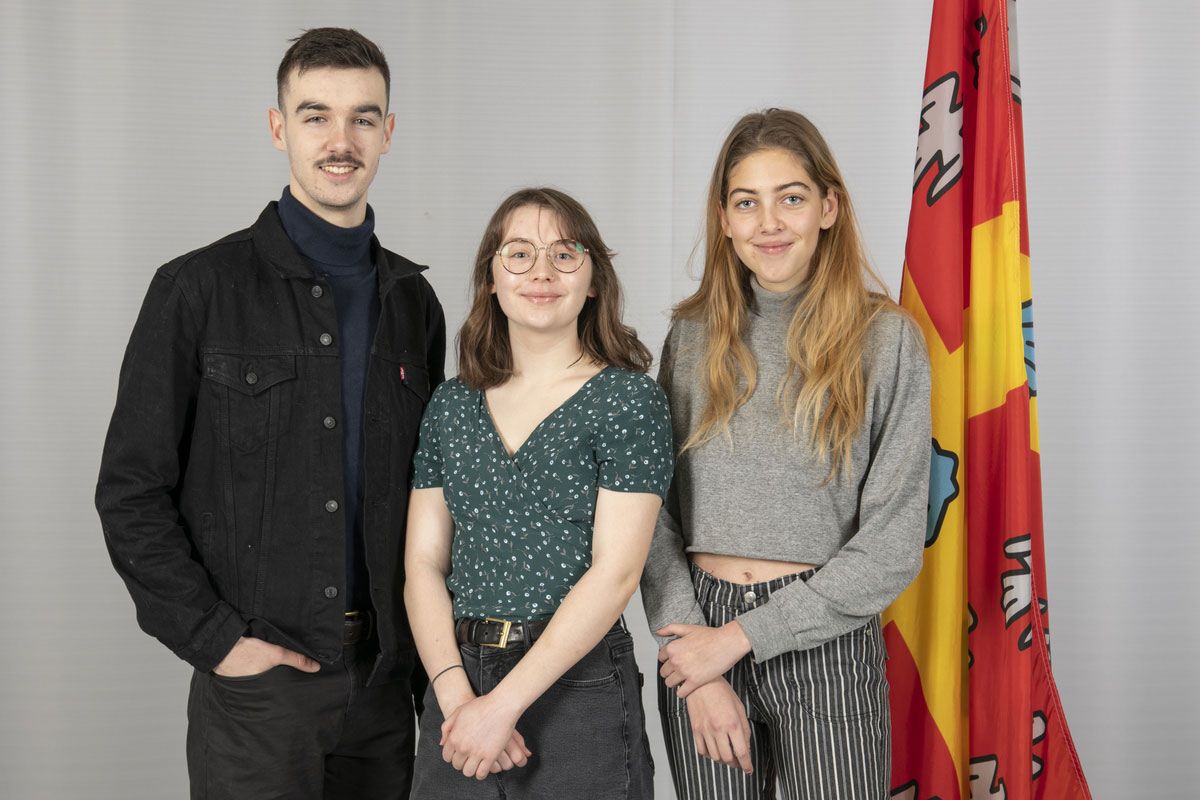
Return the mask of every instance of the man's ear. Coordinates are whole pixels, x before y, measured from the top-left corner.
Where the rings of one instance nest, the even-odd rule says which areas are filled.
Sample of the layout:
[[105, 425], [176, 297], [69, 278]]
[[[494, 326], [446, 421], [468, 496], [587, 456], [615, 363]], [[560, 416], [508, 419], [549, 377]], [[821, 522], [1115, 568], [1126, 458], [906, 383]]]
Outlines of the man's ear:
[[384, 127], [385, 133], [385, 141], [381, 152], [386, 153], [390, 151], [395, 122], [395, 113], [388, 113], [385, 119]]
[[282, 112], [274, 108], [268, 108], [268, 122], [273, 146], [280, 151], [287, 151], [284, 117]]

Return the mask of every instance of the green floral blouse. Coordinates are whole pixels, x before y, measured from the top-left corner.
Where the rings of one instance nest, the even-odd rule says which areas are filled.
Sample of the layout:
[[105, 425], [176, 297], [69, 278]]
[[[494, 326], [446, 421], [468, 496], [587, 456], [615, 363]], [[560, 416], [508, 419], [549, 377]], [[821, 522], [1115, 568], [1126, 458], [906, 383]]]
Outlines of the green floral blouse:
[[414, 466], [413, 488], [442, 487], [455, 527], [451, 551], [451, 573], [447, 580], [456, 617], [492, 617], [520, 621], [549, 617], [591, 564], [593, 522], [598, 488], [665, 495], [673, 473], [673, 447], [668, 405], [660, 386], [643, 374], [610, 367], [599, 372], [537, 426], [514, 455], [508, 456], [481, 393], [454, 378], [437, 387], [424, 416]]

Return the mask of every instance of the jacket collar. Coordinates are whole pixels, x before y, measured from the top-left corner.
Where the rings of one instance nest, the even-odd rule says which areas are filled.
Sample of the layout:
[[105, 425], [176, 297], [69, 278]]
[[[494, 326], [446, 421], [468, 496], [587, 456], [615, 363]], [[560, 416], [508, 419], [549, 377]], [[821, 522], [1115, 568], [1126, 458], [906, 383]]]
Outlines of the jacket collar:
[[[281, 277], [312, 280], [314, 276], [310, 262], [300, 254], [286, 233], [279, 218], [276, 201], [270, 201], [251, 228], [251, 233], [256, 249]], [[399, 278], [420, 273], [425, 270], [426, 266], [416, 264], [397, 254], [382, 248], [376, 236], [371, 237], [371, 258], [378, 271], [379, 292], [382, 298]]]

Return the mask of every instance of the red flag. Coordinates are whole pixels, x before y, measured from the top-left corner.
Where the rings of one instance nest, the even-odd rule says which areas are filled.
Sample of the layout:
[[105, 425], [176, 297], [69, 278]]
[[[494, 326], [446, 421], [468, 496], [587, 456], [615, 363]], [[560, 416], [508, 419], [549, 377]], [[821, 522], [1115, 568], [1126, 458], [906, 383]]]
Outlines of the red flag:
[[928, 343], [933, 374], [933, 452], [925, 564], [920, 577], [884, 615], [892, 696], [894, 754], [892, 797], [907, 800], [1081, 800], [1091, 798], [1050, 671], [1041, 506], [1032, 305], [1024, 178], [1020, 82], [1017, 67], [1013, 0], [934, 0], [901, 300], [922, 327]]

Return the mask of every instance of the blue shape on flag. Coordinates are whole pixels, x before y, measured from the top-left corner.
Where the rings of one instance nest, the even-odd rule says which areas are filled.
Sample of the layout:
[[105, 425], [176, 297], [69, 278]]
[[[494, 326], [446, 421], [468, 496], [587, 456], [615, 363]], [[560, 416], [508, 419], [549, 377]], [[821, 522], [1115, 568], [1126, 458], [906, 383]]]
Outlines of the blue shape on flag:
[[958, 497], [960, 489], [957, 479], [959, 456], [952, 451], [941, 448], [937, 440], [933, 438], [931, 460], [927, 527], [925, 547], [931, 546], [937, 539], [950, 504]]
[[1036, 397], [1037, 393], [1032, 308], [1032, 300], [1022, 302], [1022, 326], [1024, 342], [1024, 360], [1026, 367], [1028, 383], [1031, 397]]

